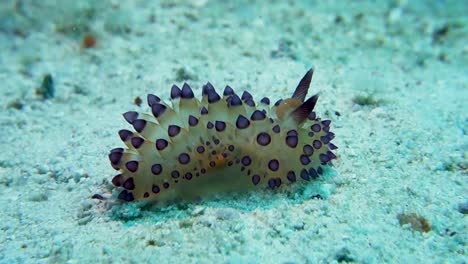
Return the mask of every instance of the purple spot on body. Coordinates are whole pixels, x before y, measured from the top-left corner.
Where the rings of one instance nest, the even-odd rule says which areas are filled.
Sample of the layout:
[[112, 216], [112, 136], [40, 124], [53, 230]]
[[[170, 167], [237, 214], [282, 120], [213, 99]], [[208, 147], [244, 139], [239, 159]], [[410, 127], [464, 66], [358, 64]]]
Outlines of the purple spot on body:
[[208, 121], [207, 126], [208, 129], [212, 129], [214, 126], [214, 124], [210, 121]]
[[121, 153], [125, 150], [122, 148], [115, 148], [111, 150], [110, 153], [114, 153], [119, 152]]
[[281, 178], [275, 178], [273, 179], [275, 184], [275, 185], [277, 188], [281, 186], [282, 180], [281, 182]]
[[147, 121], [142, 119], [136, 119], [132, 124], [135, 130], [139, 133], [141, 133], [144, 129], [146, 127]]
[[197, 118], [191, 115], [189, 115], [188, 122], [189, 125], [192, 126], [192, 127], [197, 125], [199, 121]]
[[153, 185], [152, 188], [152, 192], [156, 194], [160, 192], [160, 189], [158, 185]]
[[141, 146], [144, 142], [144, 139], [140, 137], [134, 137], [131, 139], [131, 143], [133, 147], [137, 149], [141, 147]]
[[152, 107], [153, 104], [158, 103], [160, 102], [160, 98], [157, 96], [152, 94], [148, 94], [147, 97], [147, 102], [150, 107]]
[[323, 144], [327, 144], [331, 141], [330, 140], [327, 136], [323, 136], [320, 138], [323, 143]]
[[138, 113], [134, 111], [129, 111], [125, 113], [124, 112], [123, 116], [126, 121], [131, 124], [138, 118]]
[[241, 97], [241, 98], [244, 102], [246, 100], [251, 99], [253, 98], [251, 94], [247, 91], [244, 91]]
[[246, 105], [253, 107], [255, 107], [255, 103], [252, 98], [250, 98], [244, 101]]
[[326, 152], [328, 153], [326, 153], [329, 159], [329, 160], [336, 159], [337, 158], [335, 154], [333, 152], [329, 151]]
[[123, 200], [129, 202], [134, 200], [134, 197], [132, 193], [127, 191], [128, 190], [124, 190], [118, 195], [118, 199]]
[[331, 122], [331, 120], [324, 120], [320, 122], [326, 127], [330, 126]]
[[315, 112], [311, 112], [308, 117], [308, 119], [313, 121], [314, 120], [316, 119], [316, 115]]
[[138, 161], [128, 161], [125, 165], [128, 171], [132, 172], [133, 173], [137, 171], [138, 169]]
[[308, 165], [311, 161], [309, 157], [305, 155], [301, 155], [300, 157], [300, 161], [302, 165]]
[[309, 171], [309, 175], [314, 179], [318, 178], [319, 176], [317, 172], [314, 168], [310, 168]]
[[319, 155], [319, 158], [322, 163], [325, 163], [329, 161], [330, 160], [328, 156], [327, 155], [322, 153], [322, 154]]
[[186, 153], [181, 153], [178, 158], [178, 159], [181, 164], [185, 164], [184, 165], [189, 163], [190, 161], [190, 156]]
[[280, 126], [279, 125], [275, 125], [272, 129], [272, 131], [276, 133], [280, 133]]
[[188, 172], [185, 174], [185, 179], [190, 180], [191, 180], [193, 176], [192, 173]]
[[264, 120], [266, 117], [265, 113], [259, 110], [255, 110], [252, 114], [251, 116], [251, 120], [254, 121]]
[[242, 105], [242, 101], [241, 100], [238, 96], [238, 95], [235, 94], [231, 96], [228, 102], [228, 107], [231, 106], [238, 106]]
[[209, 166], [211, 167], [215, 167], [216, 166], [216, 162], [214, 161], [210, 161]]
[[168, 141], [164, 139], [157, 139], [155, 144], [157, 149], [157, 150], [161, 151], [167, 147], [168, 145]]
[[169, 125], [168, 130], [168, 134], [170, 137], [174, 137], [178, 135], [180, 132], [181, 128], [179, 126], [175, 125]]
[[303, 146], [303, 153], [308, 156], [309, 156], [313, 155], [314, 151], [314, 149], [311, 145], [307, 144]]
[[155, 175], [157, 175], [161, 174], [163, 169], [161, 164], [153, 164], [151, 168], [151, 172]]
[[206, 150], [205, 149], [203, 146], [198, 146], [197, 148], [197, 152], [201, 154], [202, 153]]
[[308, 181], [310, 180], [310, 177], [308, 171], [305, 169], [303, 169], [300, 174], [300, 177], [305, 180]]
[[296, 180], [296, 176], [294, 172], [295, 171], [290, 171], [286, 174], [288, 175], [286, 176], [289, 181], [291, 182], [295, 182]]
[[319, 124], [315, 124], [311, 126], [311, 130], [314, 132], [320, 132], [321, 130], [321, 126]]
[[330, 150], [334, 150], [338, 148], [337, 146], [332, 143], [329, 143], [328, 145]]
[[235, 147], [233, 145], [229, 145], [228, 148], [228, 150], [232, 152], [233, 150], [234, 152]]
[[257, 143], [262, 146], [267, 146], [269, 143], [270, 145], [271, 139], [270, 135], [264, 132], [260, 133], [259, 133], [257, 137]]
[[214, 89], [215, 88], [207, 90], [208, 102], [209, 103], [213, 103], [218, 102], [221, 98]]
[[224, 131], [226, 127], [226, 123], [222, 121], [216, 121], [215, 124], [216, 131], [220, 132]]
[[320, 175], [324, 174], [323, 173], [323, 169], [320, 167], [317, 168], [317, 173]]
[[152, 113], [156, 118], [158, 118], [165, 112], [166, 108], [166, 106], [162, 104], [158, 103], [154, 103], [151, 107]]
[[252, 182], [255, 186], [256, 185], [260, 182], [260, 176], [258, 175], [253, 175], [252, 178]]
[[122, 174], [117, 174], [119, 175], [114, 176], [112, 180], [113, 185], [117, 187], [120, 187], [122, 184]]
[[262, 98], [260, 102], [264, 104], [269, 105], [270, 103], [270, 102], [269, 98], [265, 97], [263, 98]]
[[206, 107], [203, 106], [201, 109], [200, 113], [202, 114], [200, 115], [207, 115], [208, 113], [208, 109], [207, 111]]
[[207, 95], [209, 104], [210, 103], [213, 103], [219, 101], [220, 99], [220, 97], [216, 92], [212, 84], [208, 82], [207, 84], [203, 86], [202, 93], [202, 94]]
[[249, 156], [244, 156], [241, 161], [244, 166], [248, 166], [250, 165], [252, 160], [251, 159]]
[[126, 189], [129, 190], [133, 190], [135, 187], [134, 181], [132, 177], [131, 177], [126, 180], [125, 181], [122, 186]]
[[118, 132], [118, 133], [121, 140], [125, 142], [126, 141], [133, 135], [133, 132], [130, 131], [125, 129], [123, 129]]
[[245, 116], [241, 115], [239, 115], [236, 122], [236, 127], [239, 129], [243, 129], [247, 128], [250, 124], [250, 122]]
[[314, 140], [313, 143], [313, 147], [316, 149], [320, 149], [322, 145], [322, 142], [318, 140]]
[[169, 188], [169, 183], [168, 182], [165, 182], [164, 181], [163, 186], [165, 189]]
[[271, 171], [277, 171], [279, 168], [279, 161], [275, 159], [273, 159], [269, 161], [268, 166]]
[[275, 180], [274, 179], [270, 179], [268, 182], [269, 187], [272, 189], [274, 189], [276, 186]]
[[171, 89], [171, 91], [170, 95], [171, 99], [175, 99], [181, 97], [181, 91], [179, 87], [175, 85], [173, 85]]
[[232, 95], [234, 94], [234, 90], [228, 85], [227, 85], [224, 90], [223, 95], [223, 96], [227, 96]]
[[204, 86], [203, 84], [202, 91], [202, 95], [204, 96], [208, 94], [210, 92], [208, 91], [214, 90], [214, 89], [213, 85], [209, 82], [207, 82]]
[[287, 145], [291, 148], [295, 148], [297, 146], [298, 142], [298, 137], [296, 136], [287, 136], [285, 140]]
[[293, 129], [294, 130], [290, 130], [287, 132], [287, 136], [296, 136], [297, 137], [298, 136], [298, 132], [297, 131]]
[[180, 175], [180, 173], [176, 170], [175, 170], [171, 172], [171, 177], [175, 179], [179, 177]]
[[184, 83], [182, 89], [181, 93], [181, 97], [185, 99], [189, 99], [194, 98], [194, 95], [192, 90], [190, 86], [186, 83]]
[[109, 159], [112, 164], [117, 165], [120, 161], [123, 155], [123, 153], [121, 152], [115, 151], [117, 152], [111, 152], [109, 155]]
[[149, 197], [149, 193], [147, 192], [144, 193], [144, 198], [148, 198]]

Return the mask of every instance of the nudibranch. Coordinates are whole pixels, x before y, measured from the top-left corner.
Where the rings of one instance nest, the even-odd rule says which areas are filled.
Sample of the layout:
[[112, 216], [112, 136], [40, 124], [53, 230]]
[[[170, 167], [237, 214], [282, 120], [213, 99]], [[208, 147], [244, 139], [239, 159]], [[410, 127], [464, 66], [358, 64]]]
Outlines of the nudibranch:
[[170, 104], [165, 103], [156, 95], [148, 94], [147, 101], [152, 113], [145, 113], [130, 111], [123, 114], [124, 119], [133, 127], [134, 131], [124, 129], [117, 132], [127, 148], [112, 148], [108, 157], [113, 168], [120, 172], [111, 181], [116, 187], [115, 193], [119, 200], [128, 201], [147, 201], [162, 204], [183, 200], [188, 201], [219, 193], [242, 191], [254, 188], [264, 188], [279, 189], [298, 181], [310, 181], [318, 178], [323, 172], [324, 167], [337, 157], [333, 152], [337, 147], [331, 142], [335, 135], [330, 130], [330, 120], [321, 120], [313, 111], [319, 96], [317, 94], [305, 100], [314, 70], [310, 69], [300, 81], [291, 98], [280, 100], [271, 107], [269, 98], [265, 97], [256, 103], [250, 93], [245, 90], [240, 97], [230, 86], [226, 86], [222, 96], [218, 94], [212, 84], [208, 83], [202, 87], [202, 101], [195, 98], [191, 87], [185, 82], [181, 88], [173, 84], [170, 94]]

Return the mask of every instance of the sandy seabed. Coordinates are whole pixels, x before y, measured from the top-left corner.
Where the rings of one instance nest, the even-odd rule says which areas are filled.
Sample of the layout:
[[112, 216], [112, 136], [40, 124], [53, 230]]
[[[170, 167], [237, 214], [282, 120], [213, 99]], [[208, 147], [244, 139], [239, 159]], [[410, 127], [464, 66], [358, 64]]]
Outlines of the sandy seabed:
[[[0, 2], [0, 121], [2, 150], [0, 156], [0, 263], [368, 263], [468, 263], [468, 232], [466, 215], [468, 211], [467, 169], [468, 165], [468, 48], [467, 43], [468, 7], [464, 1], [272, 1], [260, 3], [253, 1], [236, 1], [229, 3], [207, 0], [185, 1], [16, 1], [9, 0]], [[332, 120], [338, 159], [321, 180], [311, 183], [296, 194], [264, 190], [223, 199], [213, 199], [199, 203], [153, 210], [133, 204], [111, 206], [90, 196], [108, 192], [114, 171], [107, 160], [108, 150], [123, 145], [115, 132], [128, 126], [120, 114], [129, 110], [150, 111], [145, 102], [147, 93], [155, 93], [167, 101], [171, 85], [188, 81], [199, 97], [203, 83], [209, 81], [219, 89], [228, 84], [238, 91], [249, 90], [256, 100], [268, 95], [273, 101], [289, 96], [302, 75], [311, 66], [316, 67], [311, 92], [321, 92], [316, 111], [321, 117]], [[49, 73], [54, 86], [42, 83]], [[135, 97], [142, 97], [143, 105], [135, 105]]]

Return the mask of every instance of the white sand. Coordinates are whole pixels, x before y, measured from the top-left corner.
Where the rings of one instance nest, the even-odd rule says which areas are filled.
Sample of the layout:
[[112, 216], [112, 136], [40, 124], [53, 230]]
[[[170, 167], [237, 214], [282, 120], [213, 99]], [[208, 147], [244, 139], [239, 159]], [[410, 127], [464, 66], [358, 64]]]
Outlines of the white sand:
[[[334, 263], [342, 261], [362, 263], [468, 263], [468, 231], [466, 217], [457, 207], [468, 202], [467, 177], [468, 136], [468, 86], [467, 5], [460, 1], [358, 1], [354, 4], [337, 1], [298, 3], [278, 1], [261, 6], [245, 1], [234, 4], [223, 4], [200, 0], [193, 4], [136, 2], [104, 1], [68, 5], [61, 1], [9, 1], [0, 3], [0, 119], [2, 151], [0, 155], [0, 263]], [[175, 73], [182, 68], [191, 76], [190, 83], [199, 97], [201, 84], [209, 81], [219, 89], [229, 84], [238, 91], [249, 90], [257, 100], [268, 95], [273, 101], [289, 96], [300, 78], [311, 65], [316, 67], [312, 91], [322, 93], [316, 111], [322, 118], [331, 118], [338, 158], [324, 180], [296, 196], [267, 192], [226, 199], [207, 201], [197, 205], [161, 210], [145, 210], [131, 204], [108, 209], [103, 202], [90, 199], [91, 195], [105, 192], [114, 171], [106, 158], [109, 149], [123, 145], [115, 132], [128, 126], [120, 114], [129, 110], [149, 110], [145, 103], [139, 108], [133, 104], [134, 98], [151, 92], [168, 99], [172, 83], [182, 84]], [[426, 219], [432, 231], [422, 233], [407, 225], [400, 226], [397, 215], [414, 213]], [[54, 98], [43, 101], [34, 91], [48, 72], [53, 76], [56, 92]], [[81, 48], [81, 40], [87, 31], [97, 36], [97, 47], [89, 49]], [[377, 105], [358, 105], [353, 98], [371, 95], [377, 100]], [[324, 196], [323, 200], [308, 198], [315, 193]]]

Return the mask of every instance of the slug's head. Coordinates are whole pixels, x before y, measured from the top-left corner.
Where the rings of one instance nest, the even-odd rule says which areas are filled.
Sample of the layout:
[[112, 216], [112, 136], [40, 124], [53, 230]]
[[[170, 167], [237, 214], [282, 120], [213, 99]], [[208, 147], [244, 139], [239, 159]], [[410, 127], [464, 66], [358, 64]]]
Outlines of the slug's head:
[[281, 120], [292, 119], [296, 124], [300, 124], [304, 122], [313, 110], [318, 99], [318, 94], [315, 95], [304, 101], [310, 86], [311, 81], [313, 74], [313, 68], [311, 68], [300, 81], [291, 98], [286, 99], [281, 101], [277, 106], [275, 110], [277, 117]]

